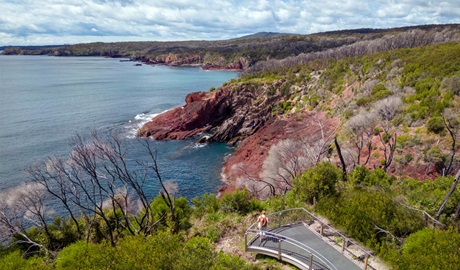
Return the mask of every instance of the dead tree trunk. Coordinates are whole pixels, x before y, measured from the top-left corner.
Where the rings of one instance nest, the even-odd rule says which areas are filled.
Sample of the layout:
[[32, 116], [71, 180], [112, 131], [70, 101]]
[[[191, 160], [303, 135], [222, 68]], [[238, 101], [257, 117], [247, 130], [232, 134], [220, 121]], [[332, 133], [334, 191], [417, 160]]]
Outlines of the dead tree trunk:
[[340, 146], [337, 140], [337, 137], [334, 137], [334, 143], [337, 150], [338, 155], [342, 166], [343, 175], [342, 176], [342, 180], [345, 181], [347, 180], [347, 177], [346, 164], [342, 154]]
[[443, 211], [448, 200], [455, 190], [460, 176], [460, 169], [459, 169], [456, 175], [449, 191], [446, 195], [435, 217], [436, 220], [439, 220], [439, 218], [442, 212]]

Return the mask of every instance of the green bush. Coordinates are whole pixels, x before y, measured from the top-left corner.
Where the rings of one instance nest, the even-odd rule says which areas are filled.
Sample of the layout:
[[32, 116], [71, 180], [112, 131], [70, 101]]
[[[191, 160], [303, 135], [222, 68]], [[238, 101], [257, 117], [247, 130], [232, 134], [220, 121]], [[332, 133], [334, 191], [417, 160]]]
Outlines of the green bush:
[[[392, 196], [383, 191], [363, 189], [350, 189], [342, 192], [338, 198], [330, 197], [318, 202], [317, 209], [320, 213], [325, 214], [337, 226], [342, 228], [352, 237], [366, 244], [380, 252], [383, 243], [395, 241], [394, 237], [404, 237], [424, 227], [424, 224], [421, 215], [417, 212], [409, 209], [398, 204]], [[392, 235], [386, 233], [382, 230], [390, 231]]]
[[341, 170], [336, 167], [336, 166], [329, 162], [320, 162], [312, 169], [307, 170], [307, 171], [294, 179], [294, 186], [293, 190], [296, 195], [302, 200], [313, 204], [314, 198], [319, 199], [327, 196], [336, 194], [336, 185], [338, 181], [341, 177]]
[[433, 146], [428, 149], [425, 149], [424, 156], [424, 161], [429, 163], [434, 164], [437, 171], [441, 172], [444, 167], [445, 167], [445, 163], [447, 159], [446, 155], [443, 153], [442, 149], [438, 146]]
[[370, 185], [369, 180], [369, 176], [371, 172], [365, 166], [359, 165], [357, 166], [356, 166], [350, 174], [349, 173], [348, 180], [349, 182], [355, 184], [363, 184]]
[[445, 125], [442, 117], [438, 116], [428, 119], [427, 126], [428, 131], [438, 134], [442, 133], [445, 129]]
[[248, 190], [244, 189], [240, 190], [234, 192], [230, 194], [225, 194], [220, 200], [221, 209], [226, 212], [233, 212], [238, 213], [243, 215], [253, 211], [257, 211], [262, 210], [262, 204], [258, 201], [253, 199], [247, 191]]
[[384, 91], [388, 89], [382, 84], [380, 83], [376, 85], [372, 88], [371, 93], [371, 95], [375, 95], [377, 93], [381, 91]]
[[156, 222], [166, 213], [168, 218], [167, 218], [158, 223], [157, 228], [166, 227], [170, 227], [174, 231], [185, 230], [189, 228], [190, 226], [189, 218], [192, 212], [192, 210], [189, 205], [187, 199], [184, 197], [177, 198], [173, 198], [174, 202], [174, 217], [171, 217], [170, 209], [169, 208], [161, 197], [156, 197], [150, 206], [151, 210], [151, 216], [152, 222]]
[[49, 269], [52, 267], [47, 266], [41, 257], [34, 257], [24, 258], [20, 250], [17, 250], [0, 256], [0, 270], [32, 270]]
[[198, 269], [210, 269], [210, 268], [215, 260], [216, 254], [213, 250], [214, 250], [210, 243], [209, 239], [201, 237], [194, 237], [186, 244], [181, 252], [181, 256], [174, 267], [174, 269], [191, 269], [189, 270]]
[[424, 269], [432, 270], [439, 269], [458, 269], [460, 262], [460, 235], [457, 229], [452, 228], [446, 231], [436, 230], [426, 228], [411, 235], [407, 238], [403, 246], [402, 253], [397, 262], [397, 269], [405, 269], [409, 270]]
[[87, 243], [83, 241], [79, 241], [63, 249], [59, 254], [56, 260], [56, 269], [60, 270], [63, 269], [95, 269], [114, 268], [115, 266], [113, 259], [114, 254], [113, 249], [110, 245], [106, 243], [102, 244]]
[[181, 250], [184, 244], [184, 237], [180, 234], [172, 234], [169, 232], [159, 232], [156, 234], [145, 237], [141, 235], [126, 237], [119, 242], [115, 248], [116, 252], [114, 258], [119, 269], [173, 269], [180, 257]]
[[385, 90], [380, 91], [372, 95], [372, 100], [375, 101], [383, 99], [389, 96], [394, 94], [394, 92], [390, 90], [385, 89]]
[[213, 213], [219, 210], [219, 202], [215, 194], [209, 193], [205, 193], [200, 197], [196, 197], [192, 199], [192, 203], [194, 207], [193, 210], [193, 214], [198, 217], [202, 217], [206, 214]]
[[[416, 179], [405, 178], [398, 182], [398, 188], [401, 190], [397, 192], [406, 197], [410, 205], [426, 211], [432, 215], [436, 214], [445, 196], [451, 187], [454, 177], [450, 176], [451, 177], [438, 177], [432, 181], [424, 181], [422, 182]], [[447, 222], [449, 218], [453, 215], [456, 210], [457, 205], [460, 200], [460, 186], [458, 186], [447, 202], [444, 210], [441, 216], [441, 222]]]

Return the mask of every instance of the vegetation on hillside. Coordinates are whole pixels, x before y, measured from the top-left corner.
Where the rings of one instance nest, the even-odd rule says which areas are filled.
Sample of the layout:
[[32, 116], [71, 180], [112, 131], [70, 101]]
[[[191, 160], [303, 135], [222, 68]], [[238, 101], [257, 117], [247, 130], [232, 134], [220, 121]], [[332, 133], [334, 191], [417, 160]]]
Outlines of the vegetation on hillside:
[[[457, 137], [460, 126], [459, 104], [460, 66], [457, 60], [460, 56], [460, 43], [453, 42], [407, 49], [401, 49], [330, 61], [316, 60], [291, 66], [272, 66], [253, 74], [248, 74], [237, 80], [233, 80], [233, 84], [251, 84], [256, 88], [266, 88], [266, 95], [275, 94], [284, 96], [275, 107], [274, 114], [297, 114], [303, 111], [312, 111], [327, 112], [329, 116], [339, 118], [342, 124], [336, 135], [342, 147], [345, 165], [350, 168], [360, 165], [378, 167], [399, 175], [406, 175], [408, 168], [412, 168], [408, 175], [416, 176], [425, 179], [441, 174], [447, 175], [455, 173], [457, 169], [458, 151]], [[327, 145], [332, 145], [331, 139]]]

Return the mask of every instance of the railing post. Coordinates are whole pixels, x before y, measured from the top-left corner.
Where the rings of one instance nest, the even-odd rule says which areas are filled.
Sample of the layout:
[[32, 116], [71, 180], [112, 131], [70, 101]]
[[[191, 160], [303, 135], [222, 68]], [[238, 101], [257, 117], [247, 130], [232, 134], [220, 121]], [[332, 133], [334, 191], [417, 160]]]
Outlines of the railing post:
[[314, 254], [310, 253], [310, 259], [309, 266], [309, 270], [312, 270], [313, 262], [313, 255]]
[[342, 242], [343, 240], [342, 247], [342, 254], [343, 254], [346, 248], [348, 240], [343, 236], [342, 237]]
[[247, 252], [247, 247], [248, 249], [247, 242], [247, 233], [246, 231], [244, 236], [245, 246], [245, 252]]
[[282, 239], [278, 238], [278, 260], [281, 260], [281, 240]]
[[278, 228], [281, 227], [281, 213], [278, 213]]
[[367, 270], [368, 262], [369, 255], [367, 254], [365, 254], [364, 262], [364, 266], [363, 270]]
[[322, 236], [324, 236], [324, 225], [321, 221], [320, 234]]

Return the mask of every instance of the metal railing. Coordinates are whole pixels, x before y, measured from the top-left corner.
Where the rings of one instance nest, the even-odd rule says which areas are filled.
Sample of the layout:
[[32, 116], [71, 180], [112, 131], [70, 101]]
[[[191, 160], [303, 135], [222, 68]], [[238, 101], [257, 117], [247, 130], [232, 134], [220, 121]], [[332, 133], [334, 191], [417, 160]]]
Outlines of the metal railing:
[[[369, 264], [369, 259], [374, 257], [373, 255], [354, 241], [324, 222], [307, 210], [303, 208], [294, 208], [272, 213], [267, 215], [270, 221], [266, 236], [279, 244], [275, 251], [273, 247], [269, 248], [252, 245], [259, 237], [260, 232], [257, 226], [257, 222], [253, 223], [246, 231], [245, 236], [245, 250], [276, 257], [280, 260], [293, 264], [302, 269], [312, 269], [312, 264], [316, 264], [322, 268], [329, 267], [326, 269], [337, 269], [333, 264], [322, 255], [310, 247], [295, 240], [274, 232], [275, 229], [302, 223], [309, 226], [315, 222], [320, 223], [320, 228], [318, 234], [322, 237], [327, 237], [329, 241], [337, 245], [342, 254], [348, 253], [351, 257], [356, 259], [361, 262], [364, 270], [371, 269], [376, 269]], [[348, 247], [353, 246], [360, 251], [360, 255]], [[328, 234], [324, 233], [327, 228]], [[297, 250], [295, 253], [291, 250]]]

